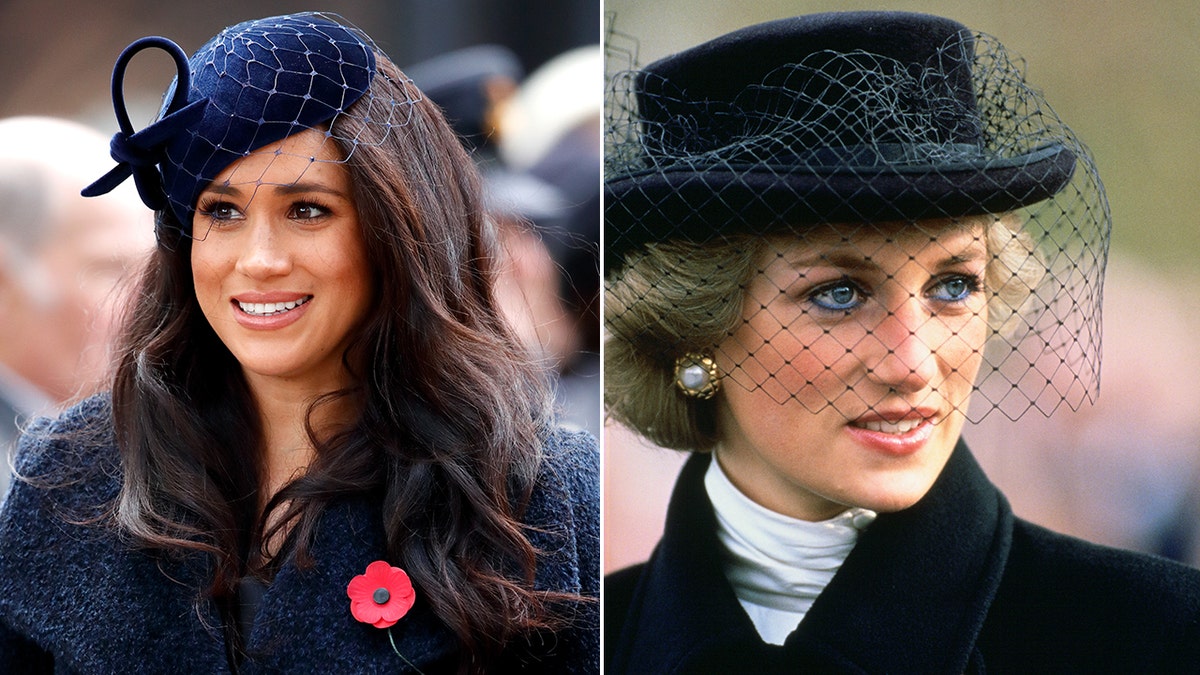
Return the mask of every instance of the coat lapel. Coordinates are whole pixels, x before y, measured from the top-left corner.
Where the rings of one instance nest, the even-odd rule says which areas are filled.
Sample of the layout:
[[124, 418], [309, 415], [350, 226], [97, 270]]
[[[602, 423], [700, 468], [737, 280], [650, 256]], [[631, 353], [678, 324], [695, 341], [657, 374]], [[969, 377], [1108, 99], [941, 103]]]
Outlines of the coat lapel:
[[[408, 667], [393, 650], [388, 634], [390, 630], [400, 653], [427, 674], [454, 657], [455, 642], [450, 632], [434, 615], [421, 588], [417, 588], [417, 605], [390, 629], [380, 629], [356, 621], [351, 614], [346, 588], [352, 577], [363, 573], [370, 562], [386, 559], [383, 530], [377, 512], [363, 499], [354, 499], [330, 507], [323, 516], [311, 552], [316, 563], [303, 571], [290, 562], [284, 565], [264, 595], [248, 645], [252, 658], [242, 670], [246, 673], [273, 672], [406, 672]], [[387, 561], [403, 568], [403, 562]]]
[[[133, 548], [107, 525], [77, 526], [78, 522], [104, 521], [102, 505], [112, 502], [119, 488], [119, 469], [115, 451], [83, 445], [75, 456], [30, 449], [19, 468], [24, 475], [62, 488], [51, 488], [24, 482], [14, 483], [0, 521], [0, 609], [5, 627], [23, 635], [54, 656], [56, 668], [64, 672], [123, 672], [136, 665], [153, 672], [228, 672], [218, 619], [207, 607], [196, 608], [193, 601], [209, 576], [197, 556], [167, 558]], [[27, 443], [49, 443], [49, 433], [41, 425], [27, 436]], [[54, 461], [62, 456], [77, 460], [68, 471]], [[95, 398], [87, 404], [94, 409], [107, 404]]]
[[219, 620], [207, 606], [198, 609], [192, 604], [202, 579], [195, 565], [176, 564], [125, 548], [115, 537], [75, 531], [72, 538], [59, 530], [49, 543], [39, 536], [18, 544], [6, 536], [5, 552], [19, 562], [10, 565], [6, 554], [0, 566], [5, 575], [0, 590], [6, 597], [6, 619], [12, 627], [51, 652], [62, 672], [123, 672], [135, 663], [156, 672], [228, 672]]
[[696, 454], [685, 463], [668, 507], [667, 524], [663, 537], [647, 565], [636, 590], [630, 616], [619, 636], [605, 636], [619, 641], [611, 665], [616, 673], [687, 672], [690, 663], [711, 663], [714, 656], [739, 650], [739, 646], [760, 642], [752, 623], [739, 604], [721, 568], [714, 513], [703, 487], [703, 477], [711, 456]]
[[989, 483], [961, 440], [945, 469], [926, 497], [908, 510], [880, 516], [863, 535], [831, 583], [819, 597], [790, 640], [800, 648], [821, 648], [868, 672], [961, 673], [971, 669], [977, 639], [1002, 577], [1011, 544], [1012, 514], [1002, 495]]
[[762, 643], [722, 572], [714, 515], [702, 482], [710, 457], [695, 455], [684, 466], [670, 503], [664, 537], [642, 573], [621, 635], [611, 664], [617, 672], [714, 672], [717, 663], [735, 667], [738, 659], [777, 664], [780, 670], [812, 669], [821, 672], [960, 673], [970, 669], [975, 641], [1000, 581], [1011, 538], [1011, 514], [1001, 495], [988, 482], [961, 441], [941, 476], [923, 500], [904, 512], [881, 515], [861, 537], [857, 547], [782, 648]]

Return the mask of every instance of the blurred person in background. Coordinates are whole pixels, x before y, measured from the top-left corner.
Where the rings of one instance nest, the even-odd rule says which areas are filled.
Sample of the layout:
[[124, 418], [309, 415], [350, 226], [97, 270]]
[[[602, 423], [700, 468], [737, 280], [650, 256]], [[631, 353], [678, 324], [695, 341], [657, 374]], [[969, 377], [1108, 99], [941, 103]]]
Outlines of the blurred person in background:
[[526, 73], [519, 59], [512, 50], [498, 44], [480, 44], [448, 52], [406, 67], [405, 71], [445, 113], [447, 121], [458, 135], [482, 171], [490, 170], [497, 160], [500, 134], [499, 125], [504, 108], [516, 93]]
[[[143, 261], [153, 246], [152, 220], [130, 185], [94, 201], [83, 198], [79, 191], [107, 168], [108, 139], [96, 130], [72, 121], [51, 117], [25, 116], [0, 119], [0, 276], [0, 447], [6, 457], [23, 421], [38, 413], [47, 413], [73, 399], [98, 389], [111, 364], [111, 344], [122, 282]], [[4, 461], [0, 488], [8, 484], [8, 462]]]
[[488, 211], [496, 219], [505, 256], [497, 286], [499, 302], [520, 336], [557, 371], [557, 396], [562, 422], [598, 434], [600, 430], [599, 363], [599, 278], [601, 55], [597, 45], [576, 48], [552, 58], [526, 78], [515, 54], [499, 45], [480, 45], [444, 54], [409, 67], [412, 78], [444, 111], [483, 173]]
[[554, 331], [570, 336], [571, 348], [558, 350], [559, 400], [570, 420], [596, 434], [601, 426], [601, 400], [599, 388], [600, 299], [599, 254], [601, 211], [602, 55], [597, 45], [574, 48], [556, 56], [529, 75], [503, 109], [499, 125], [499, 156], [511, 172], [524, 174], [558, 191], [563, 206], [544, 218], [531, 217], [558, 272], [548, 281], [553, 287], [565, 312]]

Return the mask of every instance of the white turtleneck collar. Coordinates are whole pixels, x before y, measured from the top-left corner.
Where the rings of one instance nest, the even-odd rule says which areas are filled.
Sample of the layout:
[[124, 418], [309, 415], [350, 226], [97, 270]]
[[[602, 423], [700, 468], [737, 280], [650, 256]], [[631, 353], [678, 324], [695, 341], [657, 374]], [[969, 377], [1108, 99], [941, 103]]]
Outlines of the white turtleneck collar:
[[855, 545], [860, 532], [872, 522], [877, 514], [866, 509], [852, 508], [828, 520], [816, 522], [805, 521], [774, 512], [754, 502], [733, 485], [714, 456], [705, 477], [705, 486], [717, 518], [717, 536], [725, 548], [724, 571], [742, 605], [746, 610], [764, 641], [781, 645], [803, 618], [817, 597], [831, 580]]

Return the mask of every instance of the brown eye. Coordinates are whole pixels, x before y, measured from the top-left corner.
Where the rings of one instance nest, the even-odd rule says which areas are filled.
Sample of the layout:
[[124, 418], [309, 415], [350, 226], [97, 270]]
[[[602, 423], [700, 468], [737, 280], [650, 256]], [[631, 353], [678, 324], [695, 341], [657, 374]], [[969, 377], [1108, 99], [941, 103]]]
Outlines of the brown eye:
[[215, 201], [210, 203], [203, 203], [198, 207], [197, 211], [202, 215], [216, 221], [220, 221], [233, 220], [239, 218], [241, 214], [237, 207], [228, 202], [220, 201]]
[[293, 206], [291, 212], [290, 217], [300, 220], [310, 220], [320, 218], [328, 215], [328, 211], [323, 207], [317, 204], [309, 202], [302, 202]]

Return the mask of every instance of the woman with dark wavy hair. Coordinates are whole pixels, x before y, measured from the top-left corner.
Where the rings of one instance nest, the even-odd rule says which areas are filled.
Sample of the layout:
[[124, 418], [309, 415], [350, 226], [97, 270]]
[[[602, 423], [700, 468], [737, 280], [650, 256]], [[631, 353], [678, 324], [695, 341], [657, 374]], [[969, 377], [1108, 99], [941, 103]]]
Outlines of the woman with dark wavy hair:
[[[301, 14], [252, 21], [227, 28], [190, 58], [165, 38], [140, 39], [120, 56], [113, 76], [120, 128], [111, 145], [118, 167], [84, 191], [99, 195], [132, 175], [146, 204], [156, 210], [158, 245], [140, 280], [122, 335], [111, 394], [85, 400], [56, 421], [41, 420], [26, 431], [15, 463], [19, 478], [0, 515], [0, 661], [8, 670], [114, 672], [135, 664], [144, 672], [480, 672], [501, 669], [589, 673], [598, 669], [598, 476], [594, 439], [554, 428], [545, 374], [522, 350], [493, 298], [495, 244], [471, 161], [437, 109], [361, 32], [323, 14]], [[180, 70], [157, 121], [134, 134], [120, 97], [125, 66], [147, 47], [169, 52]]]

